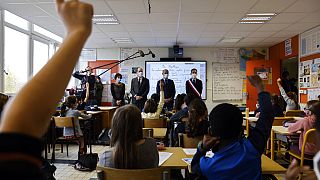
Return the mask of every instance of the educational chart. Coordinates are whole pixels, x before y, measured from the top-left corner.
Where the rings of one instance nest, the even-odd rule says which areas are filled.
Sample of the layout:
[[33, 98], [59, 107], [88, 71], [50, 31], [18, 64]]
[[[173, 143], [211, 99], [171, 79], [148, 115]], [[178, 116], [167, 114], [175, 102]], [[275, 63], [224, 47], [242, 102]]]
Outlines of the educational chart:
[[206, 61], [198, 61], [180, 62], [148, 61], [146, 61], [146, 77], [149, 79], [150, 83], [150, 89], [149, 96], [151, 96], [151, 94], [156, 93], [156, 89], [157, 81], [161, 79], [162, 79], [162, 70], [164, 69], [168, 69], [169, 71], [169, 79], [171, 79], [174, 81], [176, 89], [176, 94], [186, 93], [185, 82], [191, 78], [191, 69], [195, 68], [198, 70], [198, 74], [197, 78], [201, 80], [203, 84], [202, 99], [206, 99]]
[[228, 64], [224, 63], [212, 63], [213, 73], [212, 72], [213, 86], [213, 95], [212, 93], [213, 100], [237, 100], [242, 99], [243, 80], [240, 73], [239, 62], [237, 63]]
[[300, 62], [299, 69], [299, 80], [300, 88], [312, 88], [319, 87], [320, 85], [320, 58], [317, 59]]
[[313, 100], [318, 100], [319, 98], [318, 97], [320, 94], [320, 88], [315, 88], [317, 89], [308, 89], [307, 91], [308, 97], [308, 101]]

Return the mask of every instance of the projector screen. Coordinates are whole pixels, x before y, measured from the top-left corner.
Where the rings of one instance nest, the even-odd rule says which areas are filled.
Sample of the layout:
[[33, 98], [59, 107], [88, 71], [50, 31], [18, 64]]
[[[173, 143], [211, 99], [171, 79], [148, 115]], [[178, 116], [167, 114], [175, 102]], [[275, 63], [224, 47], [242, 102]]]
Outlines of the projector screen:
[[179, 62], [151, 61], [146, 61], [145, 67], [146, 77], [147, 78], [149, 79], [150, 83], [150, 89], [149, 96], [150, 96], [154, 93], [156, 93], [156, 89], [157, 81], [163, 78], [162, 74], [162, 70], [164, 69], [168, 69], [169, 71], [169, 79], [171, 79], [174, 81], [176, 90], [176, 94], [186, 93], [185, 82], [191, 78], [191, 69], [196, 68], [198, 73], [197, 78], [201, 80], [202, 80], [203, 86], [202, 95], [201, 93], [202, 99], [206, 99], [206, 61], [193, 61], [183, 62]]

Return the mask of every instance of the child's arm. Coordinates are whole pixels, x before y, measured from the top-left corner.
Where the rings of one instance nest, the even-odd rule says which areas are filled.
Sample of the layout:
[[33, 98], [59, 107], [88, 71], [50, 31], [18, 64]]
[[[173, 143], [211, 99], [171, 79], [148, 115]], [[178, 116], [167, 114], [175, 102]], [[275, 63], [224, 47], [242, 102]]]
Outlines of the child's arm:
[[57, 104], [62, 96], [70, 78], [73, 69], [79, 57], [81, 51], [87, 39], [91, 33], [92, 24], [93, 8], [90, 4], [74, 1], [56, 0], [58, 11], [67, 29], [67, 35], [58, 51], [44, 67], [19, 91], [15, 97], [6, 108], [3, 116], [0, 128], [0, 133], [14, 133], [23, 134], [39, 138], [44, 134], [47, 129], [51, 116], [54, 112]]
[[248, 134], [250, 134], [248, 138], [250, 141], [260, 154], [262, 154], [264, 150], [266, 142], [270, 135], [271, 130], [274, 118], [274, 115], [271, 102], [270, 95], [268, 92], [265, 92], [264, 86], [260, 77], [258, 76], [250, 76], [248, 78], [251, 84], [256, 87], [258, 93], [260, 108], [260, 116], [256, 124], [256, 127]]
[[291, 133], [298, 132], [296, 131], [303, 130], [303, 125], [305, 120], [306, 122], [306, 119], [302, 119], [304, 120], [299, 120], [294, 123], [289, 125], [288, 127], [288, 131]]
[[156, 113], [156, 117], [159, 117], [161, 112], [162, 112], [162, 111], [164, 104], [164, 85], [162, 81], [160, 81], [160, 99], [157, 109]]

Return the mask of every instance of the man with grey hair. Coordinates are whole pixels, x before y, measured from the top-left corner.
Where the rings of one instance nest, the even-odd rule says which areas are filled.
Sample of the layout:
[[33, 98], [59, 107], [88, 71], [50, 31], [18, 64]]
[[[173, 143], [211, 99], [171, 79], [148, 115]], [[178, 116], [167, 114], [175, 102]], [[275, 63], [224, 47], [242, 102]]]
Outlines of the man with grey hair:
[[167, 69], [163, 69], [162, 72], [163, 78], [157, 82], [157, 89], [156, 87], [157, 94], [160, 94], [160, 82], [161, 80], [164, 84], [164, 95], [165, 101], [164, 108], [165, 108], [169, 111], [171, 111], [173, 108], [174, 100], [176, 92], [175, 87], [174, 81], [168, 78], [169, 76], [169, 70]]
[[140, 66], [137, 71], [137, 77], [133, 78], [131, 82], [131, 91], [130, 91], [132, 95], [132, 104], [134, 104], [142, 111], [143, 108], [146, 100], [147, 100], [147, 96], [149, 92], [150, 87], [149, 83], [149, 79], [143, 77], [143, 70]]

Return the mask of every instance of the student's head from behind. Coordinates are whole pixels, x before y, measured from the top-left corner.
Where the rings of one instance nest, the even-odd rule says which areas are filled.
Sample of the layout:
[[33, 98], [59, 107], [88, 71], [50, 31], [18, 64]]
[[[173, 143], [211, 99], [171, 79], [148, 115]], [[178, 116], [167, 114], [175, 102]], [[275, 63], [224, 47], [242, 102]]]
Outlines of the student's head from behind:
[[277, 94], [273, 94], [271, 97], [271, 101], [272, 105], [279, 105], [280, 104], [280, 100], [278, 95]]
[[122, 78], [122, 74], [118, 73], [116, 73], [116, 76], [115, 74], [114, 78], [118, 84], [120, 82]]
[[189, 106], [192, 101], [198, 97], [195, 97], [195, 95], [191, 93], [187, 94], [184, 98], [184, 101], [185, 105]]
[[168, 69], [164, 69], [163, 71], [162, 69], [162, 74], [164, 79], [168, 79], [169, 75], [169, 73]]
[[68, 96], [66, 100], [66, 106], [69, 108], [76, 108], [78, 104], [78, 102], [77, 97], [72, 95], [73, 96]]
[[184, 94], [178, 94], [176, 97], [174, 104], [174, 109], [177, 111], [181, 110], [181, 107], [184, 102], [184, 97], [185, 99], [186, 94], [182, 93]]
[[287, 71], [283, 71], [282, 73], [282, 77], [283, 79], [287, 79], [288, 81], [289, 76], [289, 72]]
[[295, 92], [288, 92], [287, 95], [289, 98], [295, 101], [297, 101], [297, 96]]
[[96, 82], [101, 82], [101, 78], [98, 76], [96, 76]]
[[220, 137], [221, 140], [228, 139], [238, 139], [243, 133], [242, 125], [243, 119], [241, 111], [235, 106], [231, 104], [225, 103], [217, 105], [215, 108], [213, 108], [209, 115], [209, 123], [211, 128], [211, 133], [213, 136]]
[[194, 136], [194, 133], [198, 130], [199, 126], [199, 123], [203, 120], [207, 120], [208, 112], [207, 108], [204, 102], [200, 99], [197, 98], [191, 102], [188, 108], [188, 121], [187, 126], [188, 124], [188, 130], [187, 132], [188, 136]]
[[[310, 109], [315, 105], [320, 102], [317, 100], [311, 100], [309, 101], [308, 101], [305, 108], [304, 107], [304, 112], [307, 116], [311, 116], [313, 114]], [[315, 111], [315, 110], [316, 109], [312, 110]]]
[[138, 77], [142, 77], [143, 75], [143, 68], [139, 67], [137, 70], [137, 75]]
[[86, 69], [85, 69], [87, 74], [89, 75], [93, 73], [93, 71], [91, 67], [89, 66], [87, 66]]
[[159, 103], [160, 99], [160, 98], [159, 94], [155, 93], [151, 95], [151, 99], [153, 99], [156, 103], [157, 105]]
[[191, 68], [191, 75], [194, 80], [197, 76], [197, 69], [193, 68], [192, 70]]
[[315, 124], [318, 131], [319, 133], [320, 131], [320, 102], [318, 101], [314, 103], [309, 109], [311, 113], [311, 116], [314, 120], [315, 118]]
[[148, 99], [145, 103], [144, 108], [144, 112], [147, 113], [155, 113], [157, 110], [157, 105], [156, 101], [152, 99]]
[[121, 107], [117, 109], [112, 119], [112, 125], [111, 132], [112, 132], [110, 145], [115, 148], [114, 151], [114, 164], [115, 168], [130, 169], [137, 168], [137, 142], [143, 138], [142, 124], [142, 120], [140, 110], [136, 106], [132, 105], [127, 105]]

